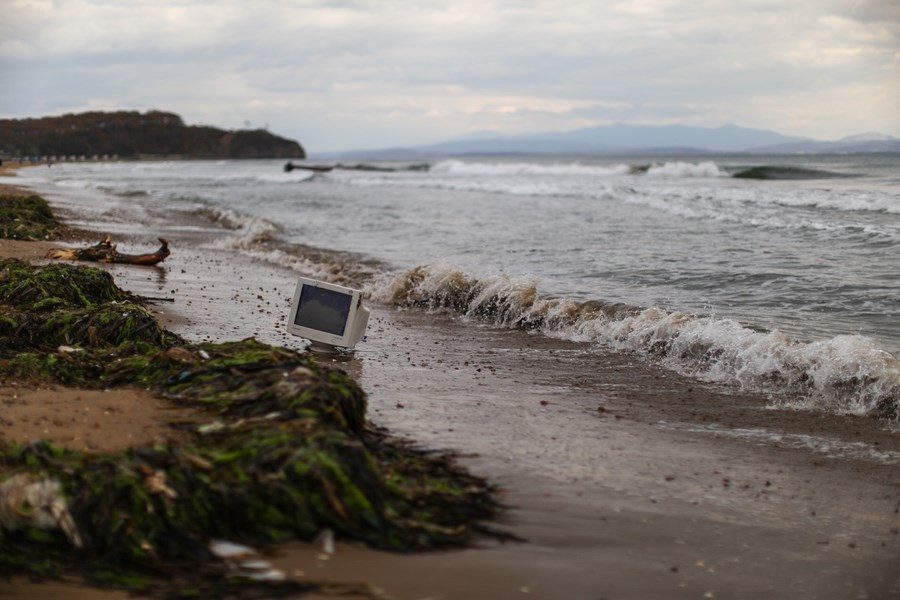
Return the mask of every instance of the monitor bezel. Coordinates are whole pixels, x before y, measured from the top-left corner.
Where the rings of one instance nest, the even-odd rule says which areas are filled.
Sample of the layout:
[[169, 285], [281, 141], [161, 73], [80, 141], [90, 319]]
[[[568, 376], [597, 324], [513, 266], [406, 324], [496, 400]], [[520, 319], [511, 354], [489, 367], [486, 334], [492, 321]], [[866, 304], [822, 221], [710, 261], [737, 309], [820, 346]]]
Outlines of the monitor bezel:
[[[352, 336], [355, 322], [362, 305], [362, 291], [306, 277], [299, 277], [292, 301], [287, 323], [287, 332], [314, 342], [318, 342], [338, 347], [348, 348], [353, 345]], [[352, 296], [351, 303], [344, 329], [344, 334], [340, 336], [323, 331], [295, 324], [295, 319], [303, 289], [307, 285], [313, 287], [321, 288]]]

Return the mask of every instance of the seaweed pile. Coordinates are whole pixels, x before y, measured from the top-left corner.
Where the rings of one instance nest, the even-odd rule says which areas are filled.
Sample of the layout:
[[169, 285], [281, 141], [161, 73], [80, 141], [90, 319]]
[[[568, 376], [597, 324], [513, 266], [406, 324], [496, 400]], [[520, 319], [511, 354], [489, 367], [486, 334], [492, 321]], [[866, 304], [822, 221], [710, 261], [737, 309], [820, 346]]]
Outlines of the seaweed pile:
[[0, 195], [0, 237], [8, 239], [27, 240], [43, 240], [58, 239], [61, 235], [64, 227], [54, 216], [46, 201], [38, 196]]
[[26, 262], [13, 259], [0, 260], [0, 354], [19, 353], [22, 360], [32, 359], [34, 351], [43, 354], [56, 350], [61, 346], [75, 346], [89, 348], [114, 348], [127, 344], [135, 351], [167, 346], [179, 342], [180, 338], [161, 328], [152, 313], [139, 303], [139, 299], [117, 287], [109, 273], [99, 270], [58, 264], [37, 269]]
[[[290, 580], [268, 584], [229, 576], [229, 566], [209, 549], [214, 539], [258, 546], [291, 539], [312, 541], [323, 532], [400, 552], [470, 544], [478, 534], [503, 535], [480, 522], [493, 516], [498, 507], [491, 486], [464, 471], [447, 455], [429, 453], [393, 439], [366, 422], [366, 395], [346, 373], [320, 365], [303, 354], [249, 340], [226, 343], [189, 344], [161, 327], [138, 299], [119, 289], [106, 271], [63, 264], [35, 267], [17, 260], [0, 260], [0, 379], [57, 383], [75, 387], [110, 389], [132, 386], [153, 390], [161, 402], [193, 407], [201, 417], [178, 425], [190, 434], [187, 443], [138, 447], [115, 453], [89, 453], [52, 445], [45, 441], [0, 446], [0, 482], [18, 481], [52, 491], [46, 506], [6, 494], [0, 513], [17, 513], [0, 528], [0, 573], [52, 577], [74, 572], [90, 582], [166, 597], [239, 597], [254, 586], [265, 585], [266, 598], [309, 589]], [[50, 516], [44, 520], [20, 518], [43, 510]]]

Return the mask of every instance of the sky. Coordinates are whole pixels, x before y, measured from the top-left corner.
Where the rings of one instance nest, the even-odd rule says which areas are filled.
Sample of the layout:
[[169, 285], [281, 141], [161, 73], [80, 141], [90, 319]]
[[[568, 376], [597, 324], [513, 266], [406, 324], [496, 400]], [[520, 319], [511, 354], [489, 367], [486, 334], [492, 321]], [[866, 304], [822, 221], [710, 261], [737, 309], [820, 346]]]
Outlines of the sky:
[[260, 128], [300, 141], [309, 153], [421, 145], [486, 131], [515, 135], [612, 124], [680, 124], [714, 127], [729, 123], [828, 141], [871, 131], [900, 136], [900, 0], [330, 0], [0, 0], [0, 118], [24, 118], [96, 110], [164, 110], [179, 113], [188, 124], [205, 124], [227, 129]]

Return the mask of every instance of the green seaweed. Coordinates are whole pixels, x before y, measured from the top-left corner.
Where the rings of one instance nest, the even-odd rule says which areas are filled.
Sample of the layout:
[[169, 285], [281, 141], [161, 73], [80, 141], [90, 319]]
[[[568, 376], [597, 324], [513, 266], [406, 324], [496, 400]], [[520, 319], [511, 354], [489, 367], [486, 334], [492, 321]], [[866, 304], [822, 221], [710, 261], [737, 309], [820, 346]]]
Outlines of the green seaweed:
[[66, 264], [53, 264], [42, 267], [37, 267], [18, 259], [0, 259], [0, 303], [9, 305], [22, 310], [43, 310], [41, 302], [52, 299], [54, 305], [82, 308], [88, 308], [94, 305], [137, 300], [133, 295], [116, 286], [110, 273], [100, 269]]
[[30, 240], [45, 239], [59, 239], [64, 229], [63, 225], [56, 219], [46, 201], [37, 195], [0, 195], [0, 237], [8, 239]]
[[159, 327], [152, 315], [97, 270], [59, 265], [37, 268], [15, 261], [0, 261], [0, 379], [25, 379], [88, 388], [138, 387], [151, 390], [164, 402], [193, 407], [198, 416], [184, 427], [190, 440], [114, 453], [84, 453], [39, 441], [26, 445], [0, 445], [0, 474], [26, 473], [62, 482], [69, 509], [85, 543], [76, 553], [62, 532], [30, 529], [0, 532], [0, 573], [50, 577], [76, 572], [92, 583], [166, 597], [219, 597], [261, 585], [228, 581], [225, 567], [209, 550], [209, 540], [219, 538], [260, 546], [291, 539], [311, 541], [325, 528], [342, 537], [398, 552], [467, 545], [479, 534], [502, 535], [481, 524], [499, 509], [492, 486], [459, 468], [452, 456], [421, 451], [372, 427], [366, 420], [366, 394], [346, 373], [316, 363], [309, 356], [249, 339], [225, 343], [188, 344]]
[[96, 348], [113, 348], [126, 344], [148, 344], [154, 347], [165, 347], [182, 341], [178, 337], [162, 328], [149, 310], [140, 304], [140, 299], [117, 287], [109, 273], [100, 269], [63, 264], [35, 267], [23, 261], [12, 259], [0, 259], [0, 304], [3, 308], [0, 323], [0, 357], [30, 350], [49, 352], [63, 345]]

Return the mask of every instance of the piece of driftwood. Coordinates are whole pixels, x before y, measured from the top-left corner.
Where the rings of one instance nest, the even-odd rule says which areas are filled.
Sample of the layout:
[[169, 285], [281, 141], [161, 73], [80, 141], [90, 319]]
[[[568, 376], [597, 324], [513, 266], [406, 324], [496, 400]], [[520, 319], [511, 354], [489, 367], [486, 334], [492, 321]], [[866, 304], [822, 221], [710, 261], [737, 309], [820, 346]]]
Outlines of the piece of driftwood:
[[158, 238], [162, 246], [155, 252], [146, 254], [124, 254], [117, 251], [117, 246], [111, 243], [111, 236], [107, 236], [96, 245], [78, 249], [51, 249], [45, 254], [45, 258], [65, 260], [79, 260], [106, 263], [120, 263], [140, 265], [154, 265], [162, 261], [170, 255], [167, 239]]
[[346, 170], [376, 172], [418, 171], [423, 172], [430, 170], [430, 165], [427, 163], [412, 164], [398, 168], [364, 164], [349, 165], [339, 164], [331, 166], [307, 165], [299, 165], [292, 162], [289, 162], [284, 165], [284, 172], [290, 172], [293, 170], [304, 170], [322, 173], [326, 173], [335, 170]]
[[317, 172], [329, 172], [336, 167], [331, 166], [299, 165], [289, 162], [284, 165], [284, 172], [290, 172], [293, 170], [305, 170]]

